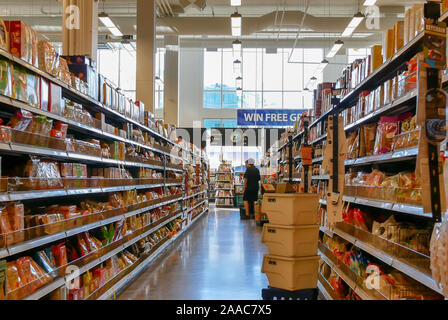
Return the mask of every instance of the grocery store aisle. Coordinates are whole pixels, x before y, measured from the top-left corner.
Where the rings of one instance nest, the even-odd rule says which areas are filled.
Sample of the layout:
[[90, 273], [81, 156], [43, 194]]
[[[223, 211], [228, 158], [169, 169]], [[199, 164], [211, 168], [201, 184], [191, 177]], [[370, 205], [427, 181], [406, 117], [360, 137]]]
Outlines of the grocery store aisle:
[[254, 221], [240, 221], [239, 211], [215, 209], [211, 205], [209, 214], [203, 217], [184, 235], [144, 272], [134, 280], [132, 284], [117, 298], [121, 300], [200, 300], [204, 299], [215, 300], [261, 300], [261, 289], [267, 287], [268, 283], [265, 275], [261, 273], [262, 256], [268, 251], [261, 242], [261, 228], [256, 226]]

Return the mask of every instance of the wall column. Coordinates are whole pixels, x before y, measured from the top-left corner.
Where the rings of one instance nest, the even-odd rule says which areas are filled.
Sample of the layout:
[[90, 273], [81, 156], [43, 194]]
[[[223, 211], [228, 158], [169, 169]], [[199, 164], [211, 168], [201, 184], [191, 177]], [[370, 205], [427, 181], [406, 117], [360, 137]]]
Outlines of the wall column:
[[89, 57], [93, 60], [97, 62], [98, 25], [98, 1], [88, 0], [64, 0], [63, 3], [63, 55], [84, 55]]
[[179, 126], [179, 92], [178, 88], [179, 84], [179, 38], [177, 35], [169, 36], [165, 36], [165, 46], [166, 50], [165, 59], [164, 88], [164, 122], [172, 125]]
[[147, 111], [154, 113], [154, 77], [156, 41], [156, 8], [154, 0], [137, 0], [137, 59], [136, 100], [144, 102]]

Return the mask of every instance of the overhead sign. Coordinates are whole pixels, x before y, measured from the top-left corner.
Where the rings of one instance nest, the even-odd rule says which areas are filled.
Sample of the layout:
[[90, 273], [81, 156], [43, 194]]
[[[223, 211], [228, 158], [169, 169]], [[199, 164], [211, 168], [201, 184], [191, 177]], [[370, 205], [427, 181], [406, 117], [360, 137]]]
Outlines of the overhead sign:
[[266, 127], [283, 126], [294, 126], [298, 119], [300, 119], [301, 115], [308, 110], [304, 109], [289, 110], [285, 109], [264, 109], [260, 110], [250, 109], [240, 109], [237, 114], [238, 116], [238, 126], [262, 126]]

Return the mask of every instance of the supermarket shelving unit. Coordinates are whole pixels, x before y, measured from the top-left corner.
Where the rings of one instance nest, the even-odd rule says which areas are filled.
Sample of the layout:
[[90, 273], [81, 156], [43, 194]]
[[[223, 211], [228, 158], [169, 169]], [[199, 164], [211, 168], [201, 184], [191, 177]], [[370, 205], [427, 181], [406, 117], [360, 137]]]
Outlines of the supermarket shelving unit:
[[209, 200], [210, 202], [214, 202], [215, 201], [215, 197], [216, 189], [215, 191], [216, 179], [216, 174], [213, 170], [213, 172], [210, 172], [209, 187]]
[[234, 173], [233, 169], [232, 164], [223, 161], [220, 165], [216, 173], [215, 180], [215, 191], [216, 207], [220, 208], [229, 208], [234, 207]]
[[[330, 238], [337, 237], [341, 238], [385, 265], [400, 272], [409, 279], [416, 282], [419, 291], [442, 296], [442, 292], [432, 277], [430, 269], [430, 259], [428, 255], [407, 247], [402, 244], [387, 240], [371, 233], [357, 228], [344, 222], [339, 222], [331, 229], [325, 226], [320, 227], [321, 236], [325, 235]], [[386, 81], [393, 78], [397, 73], [412, 58], [421, 51], [424, 37], [423, 31], [402, 48], [358, 85], [318, 118], [310, 124], [309, 129], [313, 130], [314, 138], [309, 144], [319, 144], [327, 139], [327, 122], [329, 116], [336, 116], [346, 109], [356, 104], [360, 94], [364, 91], [373, 90]], [[325, 264], [347, 284], [358, 297], [364, 300], [387, 299], [400, 299], [403, 292], [393, 292], [389, 295], [374, 289], [367, 289], [364, 282], [338, 259], [334, 255], [321, 241], [319, 247], [319, 252]], [[434, 217], [432, 213], [425, 213], [421, 205], [387, 201], [356, 196], [343, 196], [344, 202], [370, 210], [379, 209], [383, 212], [400, 215], [403, 219], [412, 221], [416, 219], [429, 223], [434, 223]], [[419, 108], [419, 97], [426, 94], [415, 89], [409, 92], [356, 121], [345, 126], [346, 133], [357, 129], [364, 124], [375, 122], [383, 115], [395, 115]], [[374, 165], [391, 165], [397, 168], [415, 165], [419, 151], [418, 146], [394, 151], [389, 153], [348, 160], [344, 161], [346, 168], [361, 167], [370, 168]], [[325, 277], [319, 272], [318, 287], [324, 297], [329, 300], [339, 299]], [[304, 133], [303, 131], [293, 136], [279, 148], [280, 152], [287, 147], [292, 147], [294, 141], [300, 140]], [[334, 177], [327, 175], [314, 175], [312, 179], [324, 183]], [[326, 189], [324, 186], [320, 203], [322, 209], [326, 208]], [[319, 163], [323, 162], [323, 156], [314, 157], [313, 163]], [[290, 164], [296, 162], [300, 158], [289, 155]], [[448, 84], [448, 76], [444, 75], [441, 81], [444, 85]], [[420, 65], [418, 78], [426, 71]], [[289, 176], [284, 179], [295, 182], [291, 171]], [[448, 16], [446, 11], [441, 19], [446, 20]]]
[[[188, 229], [194, 221], [208, 211], [207, 192], [198, 192], [191, 197], [202, 197], [194, 207], [183, 208], [182, 203], [190, 197], [182, 194], [168, 195], [168, 187], [183, 187], [183, 180], [169, 178], [167, 172], [183, 173], [185, 166], [194, 161], [204, 169], [208, 168], [207, 160], [199, 153], [180, 146], [150, 127], [116, 111], [96, 100], [80, 92], [63, 82], [5, 51], [0, 49], [0, 56], [12, 63], [20, 65], [30, 72], [62, 88], [62, 97], [83, 105], [88, 110], [102, 119], [97, 127], [91, 126], [60, 115], [36, 108], [24, 102], [0, 95], [0, 105], [3, 115], [11, 115], [20, 109], [68, 124], [68, 132], [74, 136], [91, 137], [110, 142], [117, 141], [161, 155], [162, 162], [133, 159], [117, 160], [103, 157], [77, 153], [63, 149], [51, 149], [28, 144], [16, 139], [13, 131], [12, 140], [0, 143], [0, 155], [11, 157], [25, 157], [29, 155], [51, 160], [87, 164], [99, 167], [145, 168], [158, 170], [163, 173], [163, 179], [103, 179], [99, 181], [95, 179], [60, 179], [64, 182], [59, 189], [39, 190], [17, 190], [10, 187], [11, 179], [1, 179], [0, 201], [5, 204], [18, 201], [27, 204], [53, 203], [86, 199], [92, 196], [109, 194], [130, 190], [150, 190], [161, 187], [166, 195], [161, 198], [59, 222], [53, 225], [55, 232], [43, 231], [46, 225], [32, 230], [26, 230], [0, 236], [0, 258], [8, 261], [30, 254], [32, 250], [49, 246], [72, 236], [165, 206], [179, 204], [180, 210], [176, 210], [164, 217], [128, 234], [122, 238], [58, 269], [51, 282], [19, 298], [34, 300], [43, 298], [60, 291], [59, 298], [68, 298], [66, 285], [69, 275], [64, 272], [74, 266], [78, 267], [81, 276], [89, 270], [101, 264], [111, 257], [129, 248], [135, 243], [174, 221], [181, 219], [189, 219], [180, 233]], [[164, 250], [179, 237], [179, 235], [162, 240], [128, 269], [123, 270], [84, 299], [103, 299], [112, 295], [120, 288], [129, 283], [135, 275], [156, 258]], [[142, 131], [155, 139], [155, 145], [144, 144], [106, 132], [103, 127], [106, 122], [121, 126], [129, 126]], [[11, 241], [11, 236], [23, 236], [24, 241]]]

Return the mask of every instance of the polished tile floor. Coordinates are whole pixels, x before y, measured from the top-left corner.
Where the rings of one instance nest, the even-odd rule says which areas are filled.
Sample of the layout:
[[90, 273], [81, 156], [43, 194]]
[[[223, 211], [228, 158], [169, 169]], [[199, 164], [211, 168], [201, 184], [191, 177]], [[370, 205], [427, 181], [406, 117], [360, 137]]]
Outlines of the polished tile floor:
[[215, 209], [210, 205], [210, 212], [198, 221], [145, 271], [135, 278], [132, 284], [125, 289], [118, 299], [123, 300], [253, 300], [261, 300], [261, 290], [269, 285], [267, 279], [261, 272], [262, 259], [267, 250], [261, 242], [261, 228], [256, 226], [254, 221], [241, 221], [239, 217], [239, 211]]

